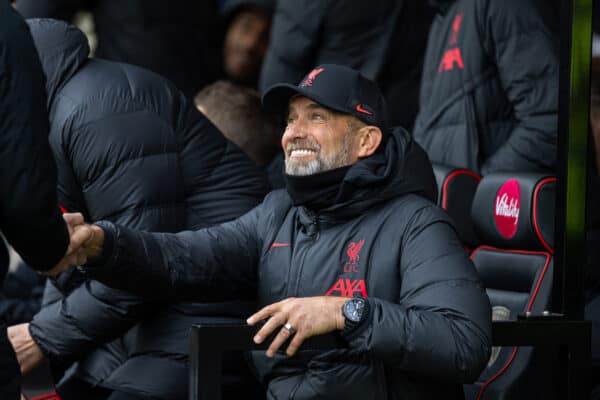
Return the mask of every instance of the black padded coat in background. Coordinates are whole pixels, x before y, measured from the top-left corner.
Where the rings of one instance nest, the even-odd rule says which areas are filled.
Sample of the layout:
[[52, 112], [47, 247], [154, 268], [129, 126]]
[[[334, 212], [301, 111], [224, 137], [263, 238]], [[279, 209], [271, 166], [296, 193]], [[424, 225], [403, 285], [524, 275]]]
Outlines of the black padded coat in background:
[[174, 296], [204, 301], [214, 301], [257, 293], [260, 305], [266, 305], [286, 298], [331, 295], [348, 297], [361, 296], [370, 304], [370, 314], [354, 331], [342, 333], [349, 346], [349, 350], [301, 351], [292, 358], [280, 353], [270, 360], [260, 351], [251, 355], [259, 375], [268, 386], [267, 399], [315, 400], [320, 399], [464, 399], [461, 383], [475, 380], [488, 361], [491, 339], [490, 304], [484, 289], [446, 214], [433, 203], [436, 192], [431, 166], [422, 149], [412, 142], [408, 133], [398, 127], [389, 139], [385, 150], [361, 161], [350, 168], [342, 182], [337, 202], [317, 214], [304, 207], [293, 207], [287, 191], [272, 191], [261, 205], [237, 220], [195, 232], [153, 234], [136, 231], [106, 222], [98, 222], [105, 230], [105, 251], [96, 264], [83, 267], [89, 274], [111, 285], [170, 293]]
[[124, 1], [104, 0], [16, 0], [16, 8], [27, 18], [56, 18], [70, 21], [76, 11], [89, 11], [93, 17], [98, 46], [96, 50], [95, 56], [110, 60], [134, 64], [151, 70], [169, 79], [188, 96], [193, 97], [202, 87], [219, 79], [222, 75], [222, 63], [223, 27], [218, 12], [216, 0], [191, 1], [187, 0], [128, 0]]
[[297, 84], [314, 66], [327, 63], [343, 65], [359, 70], [364, 76], [376, 82], [385, 96], [389, 112], [389, 126], [402, 126], [410, 130], [416, 117], [418, 104], [417, 100], [427, 34], [433, 13], [425, 1], [403, 0], [375, 0], [367, 1], [345, 0], [278, 0], [274, 14], [269, 47], [262, 67], [259, 88], [263, 92], [271, 85], [282, 82]]
[[[48, 144], [48, 121], [45, 102], [44, 76], [26, 24], [5, 0], [0, 0], [0, 216], [0, 230], [7, 240], [28, 263], [39, 270], [46, 270], [54, 266], [65, 253], [69, 240], [68, 233], [57, 206], [55, 165]], [[20, 396], [20, 373], [13, 349], [8, 341], [2, 315], [0, 315], [0, 399], [18, 400]], [[0, 282], [2, 282], [8, 266], [8, 258], [4, 243], [0, 236]]]
[[432, 25], [426, 52], [420, 95], [420, 106], [414, 130], [414, 136], [427, 152], [431, 161], [455, 167], [464, 167], [483, 174], [501, 171], [553, 171], [556, 160], [559, 62], [555, 7], [547, 0], [437, 0], [439, 12]]
[[[58, 167], [58, 192], [61, 205], [71, 212], [80, 211], [91, 221], [106, 219], [140, 230], [175, 232], [187, 229], [196, 229], [236, 218], [257, 205], [266, 193], [266, 179], [239, 148], [226, 140], [218, 131], [171, 82], [150, 71], [135, 66], [88, 57], [89, 50], [86, 38], [77, 28], [56, 20], [28, 20], [47, 80], [48, 103], [50, 126], [50, 142]], [[191, 323], [201, 317], [245, 317], [252, 311], [248, 304], [237, 302], [216, 305], [188, 304], [166, 305], [154, 304], [130, 293], [114, 290], [94, 281], [84, 281], [74, 272], [60, 277], [50, 288], [49, 297], [55, 297], [58, 289], [65, 297], [61, 300], [47, 305], [34, 317], [29, 330], [42, 350], [52, 359], [80, 359], [72, 373], [91, 384], [161, 399], [185, 399], [187, 395], [187, 334]]]

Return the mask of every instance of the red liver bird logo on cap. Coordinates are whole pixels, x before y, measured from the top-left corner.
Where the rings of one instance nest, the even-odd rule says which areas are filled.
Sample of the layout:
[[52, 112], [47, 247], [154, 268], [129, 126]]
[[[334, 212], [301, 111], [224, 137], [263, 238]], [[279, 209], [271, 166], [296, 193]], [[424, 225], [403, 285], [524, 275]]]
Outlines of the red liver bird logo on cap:
[[315, 79], [318, 75], [324, 71], [324, 68], [319, 68], [317, 69], [313, 69], [303, 81], [301, 82], [300, 87], [304, 87], [308, 86], [309, 87], [313, 85]]

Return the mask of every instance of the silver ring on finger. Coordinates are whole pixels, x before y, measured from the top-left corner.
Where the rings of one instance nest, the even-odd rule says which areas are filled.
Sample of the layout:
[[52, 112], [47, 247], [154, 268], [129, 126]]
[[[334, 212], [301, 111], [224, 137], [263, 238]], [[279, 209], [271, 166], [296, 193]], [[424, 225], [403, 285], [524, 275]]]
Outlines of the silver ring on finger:
[[285, 329], [289, 332], [290, 335], [292, 335], [296, 332], [294, 328], [290, 323], [286, 323], [283, 327]]

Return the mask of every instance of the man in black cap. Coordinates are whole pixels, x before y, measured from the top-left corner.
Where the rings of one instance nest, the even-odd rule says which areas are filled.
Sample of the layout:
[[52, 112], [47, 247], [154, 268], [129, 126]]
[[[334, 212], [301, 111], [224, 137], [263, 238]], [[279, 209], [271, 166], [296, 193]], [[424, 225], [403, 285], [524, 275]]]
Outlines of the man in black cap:
[[[272, 191], [261, 205], [235, 221], [198, 231], [169, 234], [140, 232], [102, 221], [90, 226], [94, 236], [84, 245], [89, 263], [80, 268], [89, 276], [122, 289], [156, 291], [199, 301], [256, 296], [263, 308], [247, 320], [251, 324], [267, 319], [253, 340], [260, 343], [272, 332], [278, 332], [266, 353], [254, 352], [251, 358], [260, 377], [268, 387], [268, 399], [421, 398], [463, 399], [462, 384], [477, 378], [489, 358], [491, 329], [489, 301], [447, 216], [433, 202], [436, 192], [430, 162], [404, 129], [388, 129], [385, 103], [377, 86], [352, 69], [335, 65], [322, 65], [312, 70], [298, 86], [283, 84], [273, 86], [262, 99], [266, 108], [287, 110], [287, 126], [282, 141], [286, 159], [287, 190]], [[307, 337], [337, 331], [348, 344], [348, 349], [325, 351], [300, 350], [301, 344]], [[286, 350], [280, 347], [291, 338]]]

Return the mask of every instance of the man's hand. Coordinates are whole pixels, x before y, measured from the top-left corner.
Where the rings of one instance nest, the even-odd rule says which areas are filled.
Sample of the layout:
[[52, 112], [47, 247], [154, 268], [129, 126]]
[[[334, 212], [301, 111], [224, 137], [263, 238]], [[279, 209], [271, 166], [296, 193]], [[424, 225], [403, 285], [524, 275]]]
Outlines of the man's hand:
[[289, 337], [294, 336], [286, 350], [287, 356], [293, 356], [298, 350], [304, 340], [313, 336], [325, 334], [337, 330], [342, 330], [344, 326], [344, 317], [341, 310], [343, 305], [348, 299], [343, 297], [324, 296], [320, 297], [298, 298], [289, 298], [277, 303], [266, 306], [246, 320], [252, 326], [261, 320], [269, 318], [253, 339], [256, 343], [260, 343], [279, 327], [283, 326], [275, 337], [267, 350], [266, 355], [271, 358], [275, 353]]
[[29, 373], [43, 361], [44, 355], [29, 333], [29, 323], [25, 323], [8, 327], [7, 332], [8, 337], [15, 351], [22, 375], [25, 375]]
[[41, 275], [50, 276], [54, 276], [66, 270], [73, 265], [79, 265], [83, 264], [87, 261], [88, 257], [100, 254], [104, 237], [102, 229], [93, 225], [85, 224], [83, 215], [79, 213], [72, 214], [66, 213], [62, 215], [68, 227], [70, 238], [70, 244], [64, 256], [55, 267], [48, 271], [40, 272]]

